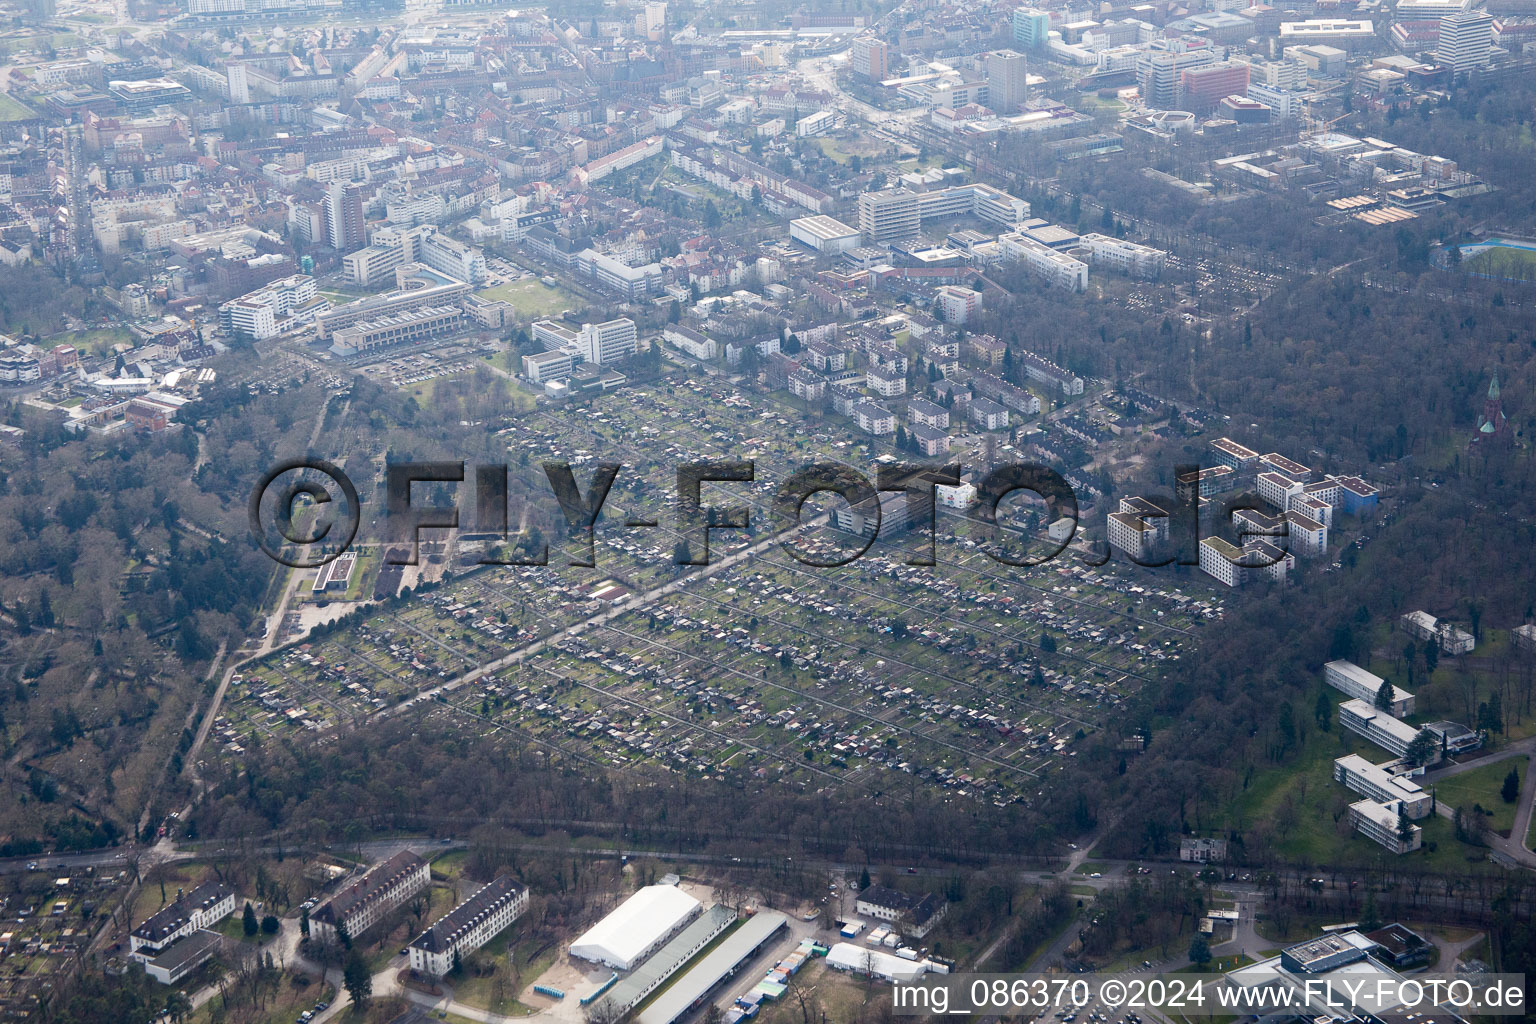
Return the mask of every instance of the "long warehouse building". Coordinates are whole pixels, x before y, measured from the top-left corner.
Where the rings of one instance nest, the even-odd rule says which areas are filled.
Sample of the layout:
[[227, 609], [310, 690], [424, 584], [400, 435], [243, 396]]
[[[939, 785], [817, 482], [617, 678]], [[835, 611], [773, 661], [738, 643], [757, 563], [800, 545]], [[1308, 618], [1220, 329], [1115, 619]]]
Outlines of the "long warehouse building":
[[744, 923], [684, 974], [638, 1015], [638, 1024], [673, 1024], [698, 1005], [723, 981], [734, 975], [739, 969], [787, 926], [787, 916], [776, 911], [760, 911]]

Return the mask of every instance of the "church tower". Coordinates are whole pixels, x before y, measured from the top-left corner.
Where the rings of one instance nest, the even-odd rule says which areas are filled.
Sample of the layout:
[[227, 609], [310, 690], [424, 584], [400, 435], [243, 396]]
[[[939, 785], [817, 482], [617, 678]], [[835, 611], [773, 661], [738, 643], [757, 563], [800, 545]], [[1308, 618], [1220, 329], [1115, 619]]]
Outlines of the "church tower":
[[1495, 371], [1488, 389], [1484, 406], [1478, 420], [1477, 432], [1471, 443], [1481, 446], [1509, 446], [1512, 442], [1511, 429], [1502, 409], [1499, 379]]

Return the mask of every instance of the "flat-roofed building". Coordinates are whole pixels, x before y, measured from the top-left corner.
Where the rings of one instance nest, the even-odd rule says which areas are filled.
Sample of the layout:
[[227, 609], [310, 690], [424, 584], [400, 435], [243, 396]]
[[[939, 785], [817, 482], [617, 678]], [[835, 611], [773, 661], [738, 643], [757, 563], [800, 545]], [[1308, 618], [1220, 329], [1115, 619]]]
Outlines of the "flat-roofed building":
[[1359, 940], [1359, 933], [1352, 932], [1343, 934], [1328, 934], [1315, 939], [1307, 940], [1282, 949], [1278, 958], [1284, 970], [1300, 974], [1323, 974], [1366, 959], [1370, 946], [1368, 942]]
[[1527, 652], [1536, 653], [1536, 625], [1530, 624], [1524, 624], [1512, 630], [1512, 641], [1516, 648]]
[[512, 924], [528, 905], [528, 889], [507, 876], [502, 876], [479, 888], [425, 931], [411, 943], [408, 952], [411, 969], [440, 977], [452, 971], [456, 960], [477, 949]]
[[1439, 64], [1451, 68], [1453, 73], [1459, 75], [1489, 63], [1493, 49], [1493, 18], [1488, 12], [1481, 10], [1464, 10], [1441, 17], [1435, 56]]
[[547, 350], [554, 350], [566, 348], [574, 352], [578, 350], [579, 342], [579, 335], [577, 331], [557, 320], [544, 319], [534, 321], [531, 326], [532, 338]]
[[1289, 507], [1292, 495], [1304, 494], [1305, 484], [1282, 473], [1271, 471], [1257, 473], [1256, 480], [1256, 488], [1260, 497], [1275, 508], [1283, 510]]
[[444, 277], [417, 264], [406, 264], [396, 268], [397, 290], [379, 295], [362, 298], [319, 314], [315, 320], [319, 338], [328, 341], [336, 331], [359, 323], [430, 307], [443, 307], [461, 301], [471, 290], [467, 283]]
[[1441, 750], [1447, 753], [1461, 753], [1481, 747], [1484, 741], [1482, 734], [1461, 723], [1446, 721], [1435, 721], [1424, 724], [1424, 728], [1437, 738]]
[[636, 354], [638, 342], [638, 334], [635, 322], [627, 318], [617, 318], [603, 323], [587, 323], [582, 326], [576, 343], [578, 352], [586, 362], [598, 365], [610, 364]]
[[1261, 457], [1259, 453], [1250, 449], [1227, 437], [1221, 437], [1210, 442], [1210, 447], [1213, 457], [1218, 463], [1226, 465], [1242, 476], [1249, 477], [1255, 473]]
[[564, 380], [570, 377], [573, 369], [573, 355], [567, 350], [553, 350], [522, 355], [523, 372], [526, 379], [532, 383], [542, 383]]
[[1136, 496], [1127, 496], [1121, 498], [1117, 510], [1107, 516], [1107, 540], [1110, 546], [1124, 552], [1135, 561], [1145, 560], [1154, 545], [1168, 537], [1170, 519], [1167, 512], [1144, 498]]
[[[1349, 661], [1340, 659], [1325, 663], [1323, 670], [1324, 682], [1352, 699], [1361, 700], [1374, 705], [1381, 688], [1386, 683], [1385, 679]], [[1396, 717], [1404, 717], [1413, 713], [1415, 704], [1414, 694], [1394, 685], [1391, 690], [1392, 698], [1389, 712]]]
[[1166, 264], [1166, 252], [1160, 249], [1097, 233], [1089, 233], [1081, 236], [1080, 242], [1088, 248], [1091, 264], [1101, 264], [1133, 277], [1154, 278], [1161, 274]]
[[1431, 796], [1410, 778], [1394, 774], [1383, 767], [1373, 764], [1359, 755], [1351, 754], [1334, 760], [1334, 779], [1360, 795], [1379, 803], [1400, 801], [1410, 819], [1419, 819], [1430, 813], [1433, 801]]
[[[1352, 699], [1340, 704], [1338, 710], [1340, 724], [1397, 757], [1404, 757], [1420, 730], [1375, 707], [1366, 700]], [[1436, 763], [1439, 759], [1439, 751], [1436, 747], [1428, 763]]]
[[1049, 13], [1030, 7], [1020, 7], [1013, 10], [1011, 25], [1014, 41], [1020, 45], [1029, 49], [1043, 49], [1048, 41], [1051, 21]]
[[1398, 618], [1398, 628], [1419, 640], [1435, 640], [1438, 627], [1438, 622], [1437, 618], [1422, 610], [1416, 610], [1404, 614]]
[[1073, 291], [1081, 291], [1086, 288], [1089, 274], [1088, 264], [1067, 253], [1053, 248], [1021, 233], [1011, 232], [999, 236], [1000, 251], [1005, 259], [1023, 262], [1030, 271], [1046, 280], [1053, 285]]
[[599, 285], [617, 293], [627, 301], [634, 302], [662, 291], [663, 279], [660, 264], [654, 263], [632, 266], [617, 258], [589, 248], [579, 253], [576, 260], [576, 266], [579, 272], [592, 279]]
[[1261, 457], [1261, 469], [1267, 471], [1278, 471], [1293, 480], [1306, 484], [1313, 481], [1315, 477], [1314, 472], [1307, 466], [1273, 451]]
[[1453, 656], [1471, 653], [1475, 646], [1475, 639], [1472, 634], [1448, 622], [1442, 620], [1439, 624], [1437, 630], [1437, 640], [1443, 653]]
[[1298, 554], [1317, 555], [1325, 553], [1328, 546], [1328, 529], [1326, 525], [1294, 509], [1289, 509], [1283, 513], [1292, 542], [1290, 549]]
[[1326, 43], [1347, 48], [1366, 44], [1375, 40], [1376, 32], [1374, 23], [1368, 19], [1308, 19], [1301, 21], [1281, 22], [1279, 35], [1280, 41], [1285, 46], [1303, 44]]
[[918, 235], [921, 223], [918, 194], [907, 189], [890, 189], [860, 193], [857, 202], [860, 233], [865, 240], [873, 242], [901, 241]]
[[1206, 537], [1200, 541], [1199, 562], [1201, 570], [1226, 586], [1235, 587], [1240, 586], [1243, 581], [1241, 563], [1243, 552], [1233, 544], [1219, 537]]
[[1422, 844], [1422, 831], [1420, 827], [1409, 823], [1405, 825], [1400, 815], [1402, 805], [1400, 801], [1380, 803], [1367, 799], [1351, 804], [1349, 808], [1350, 817], [1357, 830], [1394, 854], [1403, 854], [1419, 849]]
[[464, 320], [463, 310], [454, 306], [421, 307], [355, 323], [332, 333], [331, 351], [344, 358], [356, 358], [398, 345], [417, 342], [454, 333], [462, 328]]
[[789, 226], [789, 236], [792, 241], [798, 242], [820, 252], [840, 254], [860, 245], [860, 231], [824, 214], [791, 220]]
[[1208, 498], [1232, 490], [1237, 484], [1237, 475], [1229, 466], [1216, 465], [1181, 474], [1176, 479], [1176, 495], [1180, 500], [1188, 501], [1194, 498]]

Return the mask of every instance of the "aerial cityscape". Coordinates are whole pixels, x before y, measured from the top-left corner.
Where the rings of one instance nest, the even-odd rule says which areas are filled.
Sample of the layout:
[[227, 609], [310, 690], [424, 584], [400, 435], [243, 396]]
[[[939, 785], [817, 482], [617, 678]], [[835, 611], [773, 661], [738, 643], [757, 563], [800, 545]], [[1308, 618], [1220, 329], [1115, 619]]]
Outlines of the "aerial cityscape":
[[1463, 1024], [1525, 1014], [1524, 975], [1536, 972], [1536, 172], [1536, 0], [832, 0], [544, 0], [3, 0], [0, 67], [0, 1018], [63, 1024], [737, 1024], [881, 1024], [903, 1018], [1070, 1024]]

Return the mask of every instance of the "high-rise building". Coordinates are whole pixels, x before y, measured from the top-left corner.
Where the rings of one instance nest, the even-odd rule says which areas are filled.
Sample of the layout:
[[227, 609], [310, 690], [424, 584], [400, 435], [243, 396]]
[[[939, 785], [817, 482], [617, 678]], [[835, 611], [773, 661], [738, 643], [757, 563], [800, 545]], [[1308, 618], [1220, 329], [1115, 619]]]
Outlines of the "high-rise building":
[[859, 229], [866, 240], [874, 242], [898, 241], [911, 238], [919, 233], [921, 221], [921, 208], [918, 194], [905, 189], [890, 189], [863, 193], [858, 196]]
[[1027, 58], [1024, 54], [1014, 50], [999, 50], [987, 55], [985, 63], [989, 95], [989, 106], [997, 113], [1006, 115], [1016, 113], [1028, 99]]
[[1488, 64], [1491, 55], [1493, 30], [1493, 19], [1485, 10], [1467, 10], [1441, 17], [1436, 60], [1457, 74]]
[[646, 2], [636, 17], [636, 31], [639, 36], [654, 41], [660, 41], [664, 38], [667, 7], [665, 2]]
[[331, 247], [343, 252], [349, 252], [366, 244], [362, 183], [336, 180], [329, 184], [324, 202], [326, 241]]
[[1137, 69], [1143, 103], [1154, 109], [1178, 109], [1183, 72], [1188, 69], [1215, 63], [1215, 54], [1208, 48], [1194, 49], [1169, 49], [1147, 51], [1140, 59]]
[[607, 322], [584, 324], [579, 334], [577, 344], [578, 351], [586, 362], [602, 365], [611, 363], [634, 354], [637, 349], [637, 330], [635, 322], [626, 318], [619, 318]]
[[226, 75], [232, 104], [242, 105], [250, 103], [250, 97], [247, 68], [243, 62], [233, 61], [226, 65]]
[[1243, 96], [1248, 91], [1250, 67], [1245, 61], [1227, 60], [1182, 70], [1180, 78], [1179, 101], [1180, 109], [1202, 114], [1212, 112], [1226, 96]]
[[878, 82], [883, 81], [890, 77], [890, 45], [881, 40], [873, 37], [860, 37], [854, 41], [852, 48], [851, 65], [854, 73], [867, 80]]
[[1050, 17], [1048, 13], [1029, 7], [1021, 7], [1014, 10], [1012, 20], [1013, 37], [1016, 43], [1028, 49], [1041, 49], [1047, 44], [1050, 27]]

